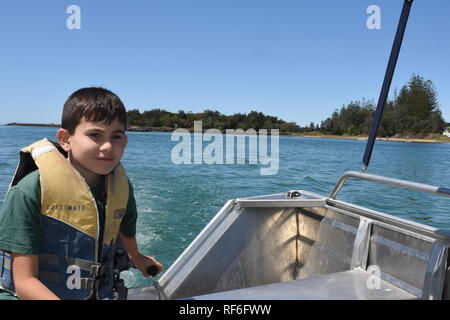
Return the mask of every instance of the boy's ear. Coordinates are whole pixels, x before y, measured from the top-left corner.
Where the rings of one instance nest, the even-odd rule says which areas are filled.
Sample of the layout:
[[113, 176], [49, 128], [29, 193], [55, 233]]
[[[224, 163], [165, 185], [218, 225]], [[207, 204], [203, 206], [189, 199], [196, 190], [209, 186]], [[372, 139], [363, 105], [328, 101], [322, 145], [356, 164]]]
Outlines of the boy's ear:
[[57, 138], [60, 145], [63, 149], [64, 151], [69, 152], [70, 150], [70, 143], [69, 141], [70, 135], [68, 131], [66, 129], [60, 128], [57, 132]]

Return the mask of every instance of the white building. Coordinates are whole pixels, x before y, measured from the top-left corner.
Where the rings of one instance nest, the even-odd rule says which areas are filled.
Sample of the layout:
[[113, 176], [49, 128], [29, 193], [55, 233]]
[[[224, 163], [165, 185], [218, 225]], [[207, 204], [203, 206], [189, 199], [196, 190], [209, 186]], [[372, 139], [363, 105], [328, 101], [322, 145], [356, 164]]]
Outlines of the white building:
[[443, 133], [444, 136], [450, 137], [450, 131], [449, 133], [450, 127], [448, 127], [448, 129], [447, 127]]

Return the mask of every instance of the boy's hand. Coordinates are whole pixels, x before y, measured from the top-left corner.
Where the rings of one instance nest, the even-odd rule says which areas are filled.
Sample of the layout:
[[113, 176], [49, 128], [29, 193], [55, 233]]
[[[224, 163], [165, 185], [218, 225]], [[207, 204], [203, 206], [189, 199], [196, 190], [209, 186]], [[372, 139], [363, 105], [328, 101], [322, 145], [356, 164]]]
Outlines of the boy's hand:
[[137, 269], [139, 269], [145, 277], [150, 277], [151, 275], [147, 273], [147, 268], [151, 266], [156, 266], [157, 270], [157, 274], [161, 272], [163, 268], [162, 264], [152, 257], [143, 255], [139, 251], [135, 237], [129, 237], [125, 236], [122, 232], [119, 232], [123, 244], [126, 250], [131, 261]]
[[157, 267], [157, 273], [153, 275], [152, 276], [154, 276], [162, 271], [163, 267], [164, 266], [160, 263], [154, 258], [150, 256], [146, 256], [139, 253], [132, 261], [136, 268], [140, 270], [143, 275], [147, 278], [151, 276], [151, 275], [147, 272], [148, 267], [153, 266]]

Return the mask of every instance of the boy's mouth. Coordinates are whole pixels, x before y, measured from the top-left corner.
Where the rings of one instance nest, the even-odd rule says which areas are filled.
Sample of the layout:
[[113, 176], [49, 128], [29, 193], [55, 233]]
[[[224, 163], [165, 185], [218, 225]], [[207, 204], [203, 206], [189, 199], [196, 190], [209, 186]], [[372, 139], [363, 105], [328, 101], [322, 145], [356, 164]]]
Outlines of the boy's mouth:
[[110, 162], [114, 160], [111, 158], [107, 158], [101, 157], [103, 158], [97, 158], [95, 159], [101, 161]]

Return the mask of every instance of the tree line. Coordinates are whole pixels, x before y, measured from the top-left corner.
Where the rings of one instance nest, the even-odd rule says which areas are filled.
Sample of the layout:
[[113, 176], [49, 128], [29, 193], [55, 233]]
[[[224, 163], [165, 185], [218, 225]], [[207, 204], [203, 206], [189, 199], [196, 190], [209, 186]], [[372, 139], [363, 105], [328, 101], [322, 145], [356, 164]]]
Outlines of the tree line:
[[200, 113], [193, 113], [188, 111], [180, 110], [176, 113], [169, 112], [163, 109], [155, 108], [157, 109], [148, 110], [141, 113], [138, 109], [129, 110], [127, 113], [129, 129], [133, 129], [133, 125], [142, 128], [162, 128], [168, 130], [178, 128], [182, 128], [193, 129], [194, 121], [202, 121], [202, 127], [204, 130], [212, 128], [218, 129], [224, 131], [227, 129], [241, 129], [246, 130], [251, 128], [257, 131], [260, 129], [278, 129], [282, 132], [289, 133], [303, 132], [310, 131], [310, 127], [302, 127], [293, 122], [287, 122], [276, 117], [263, 114], [262, 112], [252, 111], [248, 113], [236, 113], [232, 115], [226, 115], [216, 111], [207, 109]]
[[[306, 126], [301, 126], [294, 122], [287, 122], [274, 116], [266, 115], [260, 112], [254, 111], [247, 113], [236, 113], [232, 115], [226, 115], [216, 111], [207, 109], [200, 113], [194, 113], [182, 110], [174, 113], [158, 108], [141, 112], [137, 109], [127, 111], [129, 127], [137, 126], [141, 128], [164, 128], [168, 130], [178, 128], [193, 128], [194, 121], [201, 120], [203, 129], [215, 128], [223, 130], [228, 129], [279, 129], [281, 133], [296, 133], [317, 132], [322, 134], [343, 135], [368, 135], [376, 107], [373, 100], [352, 101], [333, 112], [331, 116], [321, 122], [320, 126], [312, 122]], [[436, 89], [431, 80], [425, 80], [421, 76], [413, 74], [408, 83], [403, 86], [398, 93], [395, 93], [394, 98], [387, 101], [378, 133], [381, 137], [390, 137], [396, 135], [425, 135], [433, 133], [442, 133], [449, 124], [444, 121], [439, 107]]]
[[[427, 135], [433, 133], [442, 133], [448, 124], [443, 118], [438, 104], [437, 93], [432, 81], [426, 80], [421, 76], [413, 74], [407, 84], [402, 87], [398, 94], [396, 93], [393, 99], [389, 99], [386, 103], [379, 129], [377, 134], [382, 137], [390, 137], [396, 135]], [[372, 101], [352, 101], [347, 106], [343, 106], [340, 110], [335, 110], [331, 116], [325, 120], [321, 122], [320, 131], [325, 134], [344, 135], [368, 135], [372, 119], [375, 113], [376, 107]]]

